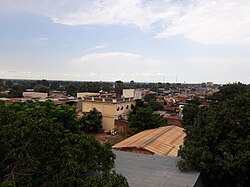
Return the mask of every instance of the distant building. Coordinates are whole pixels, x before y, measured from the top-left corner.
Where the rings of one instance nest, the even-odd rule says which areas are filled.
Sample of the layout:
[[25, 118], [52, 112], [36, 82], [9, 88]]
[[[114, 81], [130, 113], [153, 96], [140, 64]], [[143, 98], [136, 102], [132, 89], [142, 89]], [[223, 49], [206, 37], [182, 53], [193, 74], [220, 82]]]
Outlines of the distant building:
[[212, 87], [214, 85], [213, 82], [207, 82], [207, 84], [206, 82], [207, 86]]
[[32, 98], [44, 99], [48, 97], [48, 93], [36, 92], [23, 92], [23, 97]]
[[50, 96], [50, 97], [55, 98], [59, 98], [66, 97], [66, 92], [64, 91], [51, 91]]
[[85, 97], [83, 98], [82, 107], [82, 112], [88, 112], [94, 108], [95, 108], [100, 112], [102, 113], [102, 126], [103, 130], [107, 131], [113, 128], [115, 128], [115, 121], [119, 119], [123, 119], [127, 120], [129, 114], [132, 110], [133, 106], [135, 105], [135, 101], [131, 98], [119, 98], [115, 99], [106, 97]]
[[133, 98], [135, 100], [142, 99], [142, 90], [140, 89], [123, 89], [123, 97], [126, 98]]
[[78, 92], [77, 94], [77, 98], [91, 97], [96, 97], [100, 96], [100, 93], [90, 92]]

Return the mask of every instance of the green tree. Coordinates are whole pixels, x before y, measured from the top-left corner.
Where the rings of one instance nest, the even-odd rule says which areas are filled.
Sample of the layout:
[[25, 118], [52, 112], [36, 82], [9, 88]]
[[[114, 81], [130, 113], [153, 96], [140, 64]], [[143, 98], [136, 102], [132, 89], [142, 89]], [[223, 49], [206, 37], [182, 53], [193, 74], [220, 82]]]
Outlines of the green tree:
[[[187, 168], [193, 168], [204, 172], [208, 175], [211, 182], [210, 186], [248, 186], [250, 179], [250, 166], [250, 111], [250, 91], [240, 94], [238, 96], [234, 96], [233, 99], [227, 99], [220, 103], [218, 108], [215, 110], [209, 106], [199, 108], [193, 124], [185, 126], [185, 129], [187, 136], [184, 142], [184, 146], [180, 149], [179, 154], [183, 160], [179, 164], [180, 168], [184, 169]], [[220, 95], [225, 98], [229, 95], [226, 92], [226, 96]]]
[[238, 95], [243, 93], [247, 91], [249, 88], [250, 87], [246, 85], [239, 82], [237, 83], [236, 83], [224, 85], [218, 89], [220, 90], [220, 91], [216, 93], [209, 97], [207, 98], [213, 101], [223, 101], [227, 99], [232, 99]]
[[72, 85], [68, 85], [66, 88], [66, 92], [68, 96], [74, 96], [74, 98], [77, 94], [78, 89], [77, 88], [76, 86], [71, 84]]
[[120, 80], [119, 80], [115, 82], [115, 90], [117, 97], [121, 97], [122, 93], [122, 91], [125, 87], [123, 82]]
[[146, 94], [143, 99], [144, 99], [145, 102], [156, 101], [156, 96], [152, 94]]
[[152, 94], [147, 94], [144, 96], [144, 100], [147, 104], [147, 106], [149, 106], [153, 111], [162, 110], [164, 109], [164, 107], [161, 103], [157, 102], [156, 101], [156, 96]]
[[191, 100], [188, 104], [184, 106], [183, 111], [183, 124], [186, 125], [193, 125], [195, 119], [197, 114], [199, 105], [200, 105], [199, 99], [200, 98], [196, 97], [195, 98]]
[[49, 93], [49, 89], [50, 91], [49, 87], [45, 86], [41, 84], [38, 84], [33, 87], [34, 91], [38, 92]]
[[[36, 103], [27, 103], [19, 105], [6, 106], [0, 102], [0, 186], [108, 186], [120, 186], [124, 187], [128, 185], [125, 178], [115, 173], [111, 172], [114, 162], [115, 156], [111, 150], [111, 146], [107, 144], [102, 145], [92, 137], [79, 132], [75, 133], [70, 130], [65, 128], [59, 117], [51, 117], [54, 112], [54, 107], [45, 105], [41, 107]], [[70, 112], [63, 115], [72, 115]]]
[[139, 107], [135, 112], [130, 114], [129, 117], [130, 126], [137, 129], [138, 132], [141, 131], [148, 129], [158, 128], [158, 127], [167, 125], [166, 121], [158, 114], [153, 113], [153, 110], [150, 108], [149, 107], [145, 108]]
[[17, 85], [15, 85], [15, 87], [14, 85], [10, 91], [9, 96], [9, 97], [14, 98], [18, 98], [23, 97], [22, 93], [23, 95], [23, 88], [21, 86]]
[[94, 108], [90, 111], [89, 112], [85, 112], [83, 116], [80, 120], [81, 127], [84, 132], [89, 132], [93, 133], [97, 132], [101, 129], [102, 125], [101, 126], [102, 122], [102, 116], [101, 112], [100, 112]]

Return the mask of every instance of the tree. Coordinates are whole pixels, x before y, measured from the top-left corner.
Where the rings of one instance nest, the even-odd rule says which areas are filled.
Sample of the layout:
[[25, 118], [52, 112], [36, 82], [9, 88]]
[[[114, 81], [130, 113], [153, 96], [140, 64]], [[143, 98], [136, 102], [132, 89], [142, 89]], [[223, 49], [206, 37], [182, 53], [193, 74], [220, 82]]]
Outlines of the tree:
[[49, 89], [50, 91], [49, 87], [45, 86], [41, 84], [38, 84], [33, 87], [34, 91], [38, 92], [49, 93]]
[[86, 111], [81, 119], [80, 118], [81, 128], [82, 128], [84, 132], [89, 132], [93, 133], [97, 132], [101, 129], [102, 125], [101, 126], [102, 122], [102, 116], [101, 112], [97, 111], [96, 108], [93, 108], [91, 111], [87, 112]]
[[[219, 103], [219, 107], [215, 110], [211, 106], [199, 107], [193, 124], [185, 126], [185, 130], [187, 134], [186, 138], [184, 142], [184, 146], [180, 149], [179, 154], [183, 160], [179, 164], [180, 168], [184, 169], [187, 168], [193, 168], [205, 172], [208, 176], [211, 182], [210, 186], [247, 186], [250, 181], [250, 172], [249, 168], [250, 162], [250, 108], [249, 110], [250, 102], [250, 91], [244, 92], [246, 93], [236, 95], [232, 98], [230, 93], [232, 99], [227, 99]], [[224, 99], [228, 96], [228, 92], [221, 95]]]
[[[19, 105], [6, 106], [0, 103], [0, 186], [90, 186], [120, 186], [124, 187], [128, 185], [125, 178], [111, 171], [114, 164], [115, 155], [108, 144], [102, 145], [92, 137], [79, 132], [75, 133], [68, 129], [66, 129], [58, 117], [51, 117], [54, 112], [52, 106], [41, 107], [36, 103], [30, 103]], [[73, 115], [71, 113], [63, 115]]]
[[158, 128], [158, 127], [167, 125], [166, 121], [158, 114], [153, 113], [153, 110], [150, 108], [149, 107], [145, 108], [139, 107], [135, 112], [130, 114], [129, 117], [130, 126], [137, 129], [138, 132], [148, 129]]
[[198, 108], [200, 104], [199, 99], [198, 97], [193, 97], [195, 98], [191, 100], [188, 104], [184, 106], [183, 111], [183, 124], [186, 125], [193, 125], [195, 119], [198, 112]]
[[23, 97], [22, 93], [23, 95], [23, 88], [21, 86], [17, 85], [15, 85], [15, 87], [14, 85], [10, 91], [9, 96], [9, 97], [14, 98], [16, 98]]
[[221, 91], [215, 93], [211, 96], [207, 98], [214, 101], [223, 101], [227, 99], [232, 99], [238, 95], [246, 92], [249, 88], [250, 87], [246, 85], [239, 82], [237, 83], [236, 83], [224, 85], [218, 89]]
[[66, 87], [66, 92], [68, 96], [74, 96], [74, 98], [77, 94], [77, 90], [78, 90], [76, 86], [74, 85], [70, 85]]
[[124, 85], [122, 81], [120, 80], [119, 80], [115, 82], [115, 92], [117, 95], [117, 97], [121, 97], [122, 93], [123, 88], [124, 90]]
[[143, 99], [144, 99], [145, 102], [156, 101], [156, 96], [152, 94], [146, 94]]
[[146, 94], [144, 97], [144, 101], [148, 103], [147, 104], [153, 111], [162, 110], [164, 109], [164, 107], [161, 103], [157, 102], [156, 101], [156, 96], [152, 94]]

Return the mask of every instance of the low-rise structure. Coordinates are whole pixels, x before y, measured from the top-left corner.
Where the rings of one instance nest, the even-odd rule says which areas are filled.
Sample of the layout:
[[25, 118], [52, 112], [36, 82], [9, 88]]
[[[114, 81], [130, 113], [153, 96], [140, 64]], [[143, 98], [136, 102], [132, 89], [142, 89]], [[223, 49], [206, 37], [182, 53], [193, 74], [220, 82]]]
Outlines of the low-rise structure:
[[113, 148], [114, 149], [122, 151], [153, 155], [155, 154], [165, 156], [177, 156], [178, 151], [180, 146], [183, 145], [184, 138], [186, 135], [184, 131], [183, 132], [183, 128], [175, 126], [164, 126], [166, 127], [162, 127], [154, 129], [146, 130], [136, 134], [114, 145]]
[[48, 93], [36, 92], [23, 92], [23, 97], [32, 98], [44, 99], [48, 97]]
[[142, 99], [142, 90], [140, 89], [123, 89], [123, 97], [126, 98], [133, 98], [134, 100], [138, 100]]
[[135, 106], [135, 101], [131, 98], [116, 98], [116, 99], [105, 97], [85, 97], [83, 98], [82, 107], [82, 112], [88, 112], [94, 108], [95, 108], [100, 112], [102, 113], [102, 126], [103, 130], [107, 131], [113, 128], [115, 128], [115, 120], [122, 119], [127, 119], [129, 114], [132, 110], [133, 106]]
[[77, 94], [77, 98], [91, 97], [96, 97], [100, 96], [100, 93], [90, 92], [78, 92]]

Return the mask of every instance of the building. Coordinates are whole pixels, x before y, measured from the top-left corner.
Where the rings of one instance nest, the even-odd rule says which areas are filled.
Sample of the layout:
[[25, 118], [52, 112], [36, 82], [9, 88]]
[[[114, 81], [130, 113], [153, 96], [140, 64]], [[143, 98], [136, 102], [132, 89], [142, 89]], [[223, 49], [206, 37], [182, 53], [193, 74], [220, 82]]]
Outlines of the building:
[[23, 92], [23, 97], [32, 98], [44, 99], [48, 97], [48, 93], [36, 92]]
[[107, 97], [85, 97], [83, 98], [82, 107], [82, 112], [88, 112], [94, 108], [95, 108], [100, 112], [102, 113], [102, 126], [103, 130], [108, 131], [113, 128], [115, 128], [115, 121], [119, 119], [123, 119], [127, 120], [129, 114], [132, 110], [133, 106], [135, 106], [135, 101], [131, 98], [119, 98], [115, 99]]
[[166, 156], [152, 155], [146, 155], [126, 152], [118, 151], [113, 151], [116, 155], [115, 164], [115, 171], [119, 174], [125, 176], [128, 182], [130, 187], [191, 187], [203, 187], [204, 183], [200, 175], [200, 172], [194, 171], [180, 171], [177, 166], [177, 162], [181, 159], [177, 157]]
[[142, 93], [141, 89], [123, 89], [123, 97], [126, 98], [133, 98], [135, 100], [142, 99]]
[[114, 145], [113, 148], [114, 149], [122, 151], [144, 154], [168, 156], [177, 156], [178, 152], [180, 146], [183, 145], [184, 138], [186, 135], [184, 131], [183, 132], [183, 128], [175, 126], [164, 126], [166, 127], [161, 127], [159, 128], [146, 130], [136, 134]]
[[90, 92], [78, 92], [77, 94], [77, 98], [91, 97], [96, 97], [100, 96], [100, 93]]

